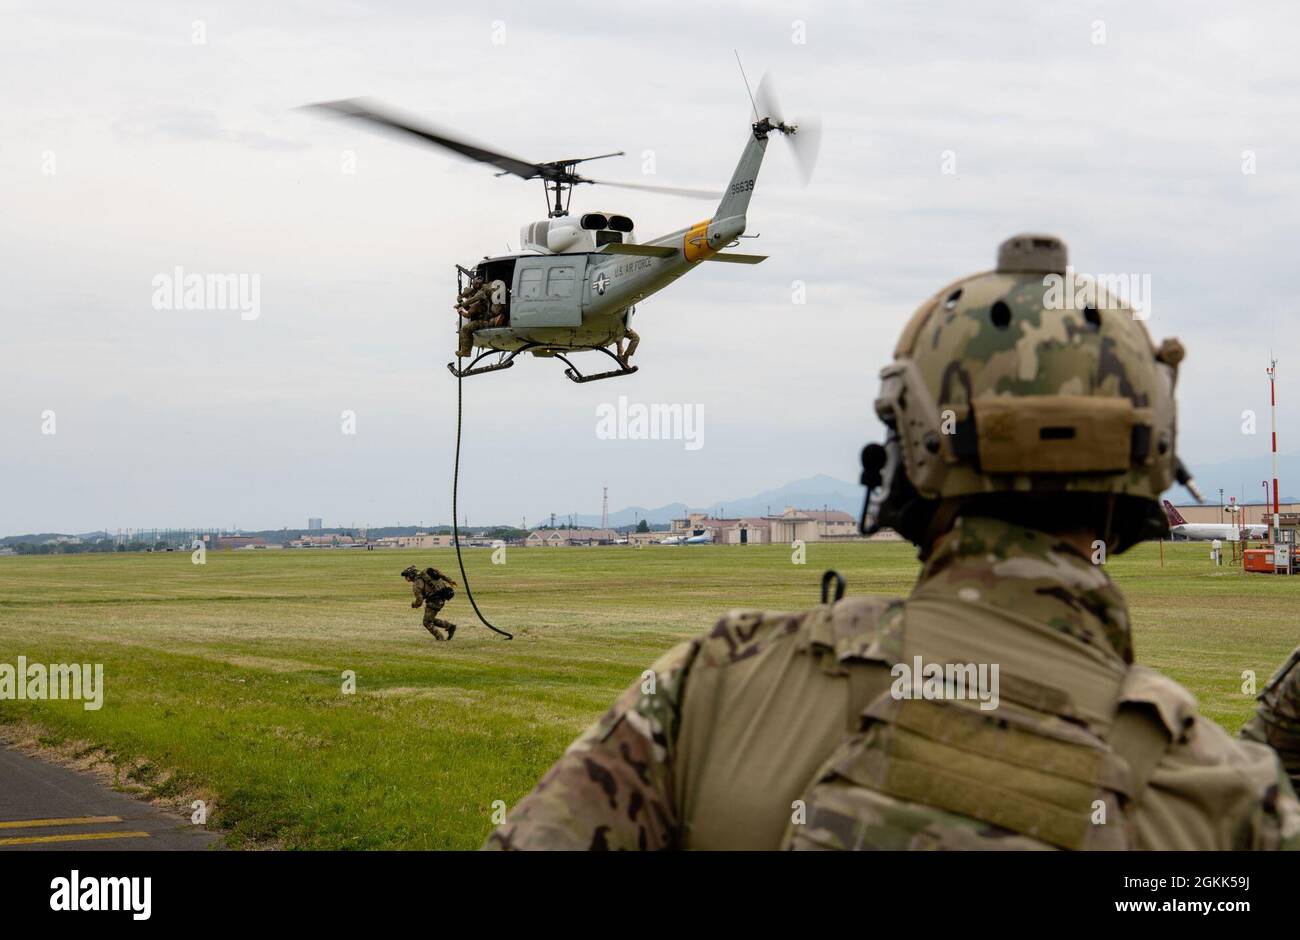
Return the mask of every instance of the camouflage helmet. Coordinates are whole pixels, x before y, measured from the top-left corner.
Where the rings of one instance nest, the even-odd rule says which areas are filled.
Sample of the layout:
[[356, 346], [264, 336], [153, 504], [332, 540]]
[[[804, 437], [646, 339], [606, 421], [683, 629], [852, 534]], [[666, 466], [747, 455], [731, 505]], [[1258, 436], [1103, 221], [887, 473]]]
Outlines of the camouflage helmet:
[[408, 579], [416, 577], [419, 572], [417, 567], [413, 565], [409, 566], [401, 572], [401, 576]]
[[862, 526], [866, 533], [888, 525], [924, 548], [961, 512], [980, 507], [999, 507], [1033, 519], [1060, 517], [1095, 519], [1111, 551], [1121, 551], [1140, 539], [1168, 535], [1168, 525], [1158, 499], [1174, 480], [1191, 484], [1176, 455], [1174, 387], [1183, 349], [1175, 339], [1154, 347], [1140, 314], [1094, 280], [1078, 276], [1068, 267], [1065, 243], [1047, 235], [1018, 235], [1000, 245], [997, 268], [952, 282], [922, 304], [905, 327], [890, 365], [883, 369], [875, 411], [890, 431], [887, 445], [869, 445], [863, 452], [863, 482], [871, 487]]

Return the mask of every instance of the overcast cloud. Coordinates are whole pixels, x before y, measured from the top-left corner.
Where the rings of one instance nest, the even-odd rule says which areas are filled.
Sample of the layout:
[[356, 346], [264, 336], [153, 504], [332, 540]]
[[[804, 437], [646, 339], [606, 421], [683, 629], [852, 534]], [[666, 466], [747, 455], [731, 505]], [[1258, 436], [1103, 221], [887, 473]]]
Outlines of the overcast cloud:
[[[443, 365], [453, 356], [455, 265], [517, 245], [520, 225], [544, 216], [541, 186], [291, 109], [307, 102], [368, 94], [532, 161], [627, 150], [599, 166], [603, 178], [721, 188], [747, 139], [749, 108], [731, 50], [739, 48], [752, 82], [770, 70], [790, 114], [820, 114], [825, 131], [818, 173], [805, 190], [781, 141], [773, 141], [750, 209], [750, 250], [772, 255], [760, 266], [705, 265], [637, 310], [640, 373], [626, 380], [574, 386], [554, 361], [526, 359], [509, 371], [466, 382], [462, 508], [472, 524], [598, 510], [604, 484], [613, 507], [735, 498], [820, 472], [852, 480], [859, 447], [880, 432], [871, 410], [877, 375], [910, 311], [947, 280], [991, 266], [1000, 239], [1026, 229], [1062, 235], [1079, 271], [1151, 274], [1153, 335], [1178, 335], [1190, 350], [1180, 387], [1183, 456], [1194, 466], [1266, 451], [1269, 349], [1280, 357], [1282, 449], [1299, 440], [1285, 402], [1300, 394], [1294, 279], [1300, 133], [1295, 4], [1141, 3], [695, 3], [565, 3], [4, 3], [0, 33], [0, 259], [3, 266], [0, 422], [0, 534], [141, 526], [302, 527], [310, 515], [335, 525], [448, 521], [457, 387]], [[596, 407], [618, 399], [703, 405], [705, 445], [597, 439]], [[152, 278], [175, 269], [260, 276], [260, 315], [154, 309]], [[574, 207], [616, 209], [634, 217], [642, 240], [709, 216], [711, 204], [589, 186], [574, 193]], [[1241, 434], [1244, 409], [1258, 411], [1261, 434]], [[807, 304], [791, 303], [793, 281], [807, 282]], [[341, 434], [342, 411], [356, 413], [356, 434]], [[643, 152], [654, 151], [657, 175], [641, 175]], [[945, 150], [955, 153], [956, 175], [941, 173]], [[56, 413], [57, 434], [41, 433], [46, 411]]]

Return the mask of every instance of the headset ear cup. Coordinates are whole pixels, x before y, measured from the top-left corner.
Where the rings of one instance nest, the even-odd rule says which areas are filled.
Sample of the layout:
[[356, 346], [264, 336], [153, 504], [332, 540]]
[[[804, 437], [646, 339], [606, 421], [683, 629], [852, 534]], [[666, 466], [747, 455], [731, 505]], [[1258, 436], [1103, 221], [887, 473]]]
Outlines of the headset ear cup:
[[896, 434], [891, 430], [885, 444], [872, 443], [863, 448], [861, 457], [862, 467], [860, 482], [867, 488], [859, 528], [860, 532], [865, 535], [873, 534], [884, 526], [882, 515], [895, 481], [899, 447]]
[[882, 473], [889, 459], [885, 445], [873, 443], [864, 447], [861, 456], [862, 471], [860, 478], [860, 482], [869, 488], [875, 488], [881, 486], [883, 481]]
[[[937, 506], [936, 502], [922, 498], [908, 478], [900, 442], [896, 433], [891, 430], [885, 445], [869, 445], [863, 452], [864, 467], [863, 478], [869, 486], [860, 526], [862, 534], [869, 535], [888, 527], [918, 546], [924, 546], [927, 532]], [[878, 479], [878, 484], [872, 487], [867, 480], [868, 475]], [[876, 468], [883, 455], [883, 462]]]

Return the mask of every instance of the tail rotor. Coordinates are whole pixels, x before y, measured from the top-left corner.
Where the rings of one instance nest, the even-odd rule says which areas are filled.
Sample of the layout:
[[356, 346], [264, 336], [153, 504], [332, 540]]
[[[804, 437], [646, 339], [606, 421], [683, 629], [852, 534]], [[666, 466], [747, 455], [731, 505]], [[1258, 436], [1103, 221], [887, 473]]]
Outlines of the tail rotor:
[[821, 139], [821, 122], [816, 116], [809, 116], [797, 121], [789, 117], [779, 104], [770, 74], [763, 75], [754, 97], [754, 104], [759, 120], [767, 119], [775, 129], [781, 131], [789, 143], [798, 169], [805, 185], [810, 181], [817, 161]]

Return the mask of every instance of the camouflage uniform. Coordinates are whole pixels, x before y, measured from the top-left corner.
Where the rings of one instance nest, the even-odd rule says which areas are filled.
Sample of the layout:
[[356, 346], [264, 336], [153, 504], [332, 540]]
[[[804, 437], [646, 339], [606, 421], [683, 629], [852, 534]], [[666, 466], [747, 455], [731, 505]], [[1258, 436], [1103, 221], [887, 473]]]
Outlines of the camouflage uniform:
[[490, 289], [489, 296], [490, 302], [488, 316], [489, 326], [496, 328], [508, 326], [508, 315], [506, 311], [507, 289], [503, 281], [497, 280], [488, 285]]
[[[640, 338], [638, 334], [628, 325], [625, 328], [623, 337], [617, 344], [618, 349], [617, 357], [625, 368], [634, 354], [639, 344]], [[624, 348], [624, 342], [626, 342], [626, 348]]]
[[1271, 745], [1281, 757], [1295, 789], [1300, 793], [1300, 647], [1272, 678], [1259, 697], [1260, 706], [1256, 714], [1242, 730], [1242, 736], [1250, 740]]
[[509, 325], [504, 299], [505, 285], [500, 280], [485, 284], [476, 280], [467, 294], [463, 294], [457, 308], [466, 321], [459, 329], [458, 357], [465, 358], [471, 354], [473, 346], [473, 333], [478, 330]]
[[[487, 847], [518, 849], [1255, 849], [1300, 848], [1300, 805], [1271, 748], [1231, 737], [1199, 713], [1187, 690], [1152, 670], [1132, 664], [1127, 606], [1106, 573], [1072, 548], [1041, 533], [989, 519], [961, 519], [932, 555], [909, 599], [853, 598], [800, 614], [732, 612], [707, 635], [674, 648], [654, 665], [654, 686], [640, 680], [574, 744], [489, 839]], [[1000, 663], [997, 709], [951, 700], [898, 699], [893, 669], [919, 655], [928, 663]]]
[[447, 602], [442, 594], [453, 587], [453, 582], [441, 575], [434, 568], [409, 574], [413, 569], [407, 569], [404, 575], [411, 584], [415, 600], [411, 603], [413, 608], [424, 606], [423, 626], [431, 633], [436, 640], [448, 640], [452, 638], [457, 628], [455, 624], [437, 617]]
[[473, 333], [490, 325], [489, 305], [491, 298], [491, 289], [489, 285], [476, 280], [471, 286], [470, 292], [459, 301], [458, 310], [465, 321], [459, 329], [459, 343], [457, 355], [461, 358], [469, 356], [473, 348]]
[[1287, 774], [1300, 756], [1300, 672], [1295, 657], [1265, 690], [1257, 716], [1237, 739], [1200, 714], [1189, 691], [1134, 661], [1126, 603], [1101, 566], [1079, 548], [1096, 531], [1103, 549], [1116, 552], [1166, 526], [1157, 498], [1183, 470], [1174, 452], [1173, 384], [1182, 347], [1169, 340], [1156, 349], [1132, 311], [1058, 309], [1046, 303], [1044, 272], [1066, 272], [1064, 246], [1048, 236], [1021, 236], [1003, 245], [997, 271], [958, 281], [922, 305], [904, 332], [875, 406], [890, 433], [886, 446], [864, 451], [868, 531], [888, 523], [920, 546], [925, 566], [908, 599], [853, 598], [797, 615], [734, 611], [706, 635], [674, 648], [575, 743], [489, 838], [486, 848], [645, 849], [1300, 849], [1300, 801]]

